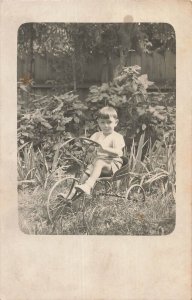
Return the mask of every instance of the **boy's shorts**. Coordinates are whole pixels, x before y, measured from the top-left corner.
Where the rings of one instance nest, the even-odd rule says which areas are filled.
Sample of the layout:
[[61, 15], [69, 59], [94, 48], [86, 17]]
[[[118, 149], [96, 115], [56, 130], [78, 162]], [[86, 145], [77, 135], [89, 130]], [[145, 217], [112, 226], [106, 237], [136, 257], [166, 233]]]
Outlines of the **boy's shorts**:
[[[109, 164], [109, 167], [111, 167], [111, 170], [106, 172], [107, 171], [102, 171], [102, 175], [103, 174], [110, 176], [113, 175], [116, 171], [120, 169], [123, 163], [123, 160], [122, 159], [118, 159], [118, 161], [116, 160], [108, 160], [104, 159], [105, 163]], [[94, 167], [94, 164], [97, 159], [96, 158], [91, 165], [90, 163], [86, 168], [85, 173], [88, 175], [90, 175]], [[97, 158], [100, 160], [102, 160], [101, 158]]]

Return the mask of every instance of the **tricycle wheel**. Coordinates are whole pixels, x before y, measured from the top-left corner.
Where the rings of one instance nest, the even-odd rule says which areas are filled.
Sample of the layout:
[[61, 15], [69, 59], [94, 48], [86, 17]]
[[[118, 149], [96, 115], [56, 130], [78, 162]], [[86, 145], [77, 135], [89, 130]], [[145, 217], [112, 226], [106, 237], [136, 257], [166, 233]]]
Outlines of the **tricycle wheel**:
[[71, 177], [66, 178], [62, 179], [54, 184], [49, 193], [47, 201], [47, 211], [49, 219], [52, 223], [57, 219], [57, 220], [61, 218], [62, 218], [63, 215], [72, 211], [70, 199], [71, 199], [72, 195], [75, 191], [74, 185], [78, 182], [78, 179]]
[[128, 190], [127, 190], [125, 198], [126, 201], [130, 201], [134, 202], [139, 203], [145, 202], [145, 192], [142, 186], [137, 184], [132, 185]]
[[111, 185], [109, 181], [103, 180], [98, 180], [95, 184], [94, 188], [93, 189], [92, 195], [93, 199], [94, 199], [100, 196], [107, 196], [107, 194], [111, 188]]

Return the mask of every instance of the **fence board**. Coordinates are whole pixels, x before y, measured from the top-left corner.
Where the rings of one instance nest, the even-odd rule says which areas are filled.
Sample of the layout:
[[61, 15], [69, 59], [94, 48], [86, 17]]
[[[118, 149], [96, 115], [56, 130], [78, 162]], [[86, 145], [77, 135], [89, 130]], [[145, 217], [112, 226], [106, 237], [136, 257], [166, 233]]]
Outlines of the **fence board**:
[[[152, 81], [158, 82], [159, 81], [174, 80], [176, 71], [176, 55], [170, 51], [166, 51], [164, 55], [154, 52], [150, 55], [143, 52], [141, 55], [134, 52], [129, 52], [128, 56], [126, 61], [128, 66], [137, 65], [141, 66], [141, 74], [148, 74], [148, 78]], [[44, 82], [47, 80], [61, 80], [67, 77], [63, 75], [66, 73], [66, 68], [70, 73], [70, 69], [69, 61], [64, 62], [63, 58], [61, 64], [62, 68], [55, 71], [53, 67], [54, 57], [48, 56], [42, 57], [39, 55], [35, 55], [34, 64], [34, 80], [37, 82]], [[103, 72], [107, 70], [106, 64], [104, 65], [102, 57], [98, 57], [94, 59], [85, 66], [85, 73], [84, 82], [99, 82], [103, 81], [103, 77], [108, 77]], [[17, 71], [18, 75], [18, 79], [25, 75], [30, 73], [30, 58], [26, 56], [22, 60], [18, 57]], [[116, 74], [116, 71], [120, 62], [119, 58], [115, 57], [117, 58], [112, 59], [113, 72]]]

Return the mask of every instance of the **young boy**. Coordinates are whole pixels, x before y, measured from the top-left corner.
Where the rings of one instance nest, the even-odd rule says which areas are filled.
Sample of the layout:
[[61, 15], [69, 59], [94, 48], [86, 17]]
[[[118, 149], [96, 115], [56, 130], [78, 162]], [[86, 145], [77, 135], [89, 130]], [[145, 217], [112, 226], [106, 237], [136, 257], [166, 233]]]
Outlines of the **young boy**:
[[77, 184], [76, 188], [81, 190], [89, 195], [96, 181], [103, 173], [110, 176], [115, 172], [121, 167], [123, 162], [121, 157], [123, 154], [123, 149], [125, 145], [123, 136], [115, 131], [114, 130], [118, 123], [117, 113], [113, 107], [104, 107], [99, 110], [97, 120], [99, 126], [101, 131], [97, 132], [92, 135], [90, 139], [100, 144], [100, 148], [97, 150], [96, 157], [92, 163], [87, 168], [80, 181], [82, 183], [78, 185]]

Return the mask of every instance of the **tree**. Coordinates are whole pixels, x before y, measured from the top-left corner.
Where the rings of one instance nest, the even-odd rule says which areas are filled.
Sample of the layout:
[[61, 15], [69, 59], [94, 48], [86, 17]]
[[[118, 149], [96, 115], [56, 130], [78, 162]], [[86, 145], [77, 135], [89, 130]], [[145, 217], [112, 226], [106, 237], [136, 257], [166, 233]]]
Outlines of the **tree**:
[[55, 67], [58, 69], [62, 61], [68, 64], [68, 79], [64, 78], [69, 82], [73, 81], [74, 91], [77, 87], [77, 82], [83, 82], [85, 73], [85, 66], [98, 55], [102, 55], [105, 59], [104, 66], [105, 71], [103, 77], [103, 82], [108, 82], [112, 81], [114, 77], [113, 73], [112, 62], [113, 57], [116, 56], [120, 58], [120, 67], [126, 66], [126, 59], [131, 51], [152, 53], [153, 51], [157, 51], [162, 54], [168, 49], [175, 52], [175, 32], [171, 25], [164, 23], [77, 23], [28, 23], [21, 25], [18, 31], [18, 56], [28, 55], [31, 61], [30, 76], [33, 77], [33, 69], [34, 55], [37, 53], [41, 55], [51, 54], [52, 57], [59, 57], [60, 63]]
[[147, 45], [148, 43], [147, 50], [149, 52], [156, 51], [162, 54], [167, 50], [165, 49], [167, 49], [175, 53], [176, 49], [176, 44], [175, 33], [174, 29], [170, 24], [166, 23], [140, 23], [139, 26], [141, 34], [143, 34], [143, 38], [140, 40], [143, 40]]

